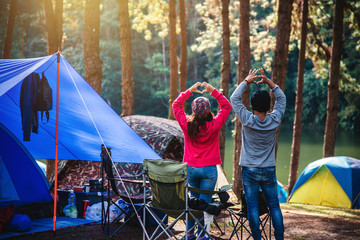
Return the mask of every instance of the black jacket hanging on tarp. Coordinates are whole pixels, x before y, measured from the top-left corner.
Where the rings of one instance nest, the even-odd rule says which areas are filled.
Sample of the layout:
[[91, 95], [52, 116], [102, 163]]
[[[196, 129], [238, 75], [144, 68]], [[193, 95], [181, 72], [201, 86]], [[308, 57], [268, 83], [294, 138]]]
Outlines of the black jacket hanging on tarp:
[[[42, 77], [37, 91], [35, 96], [34, 109], [36, 111], [40, 111], [41, 113], [41, 121], [46, 124], [49, 120], [49, 112], [52, 108], [53, 103], [52, 98], [52, 90], [49, 84], [47, 79], [44, 74], [45, 73], [42, 73]], [[47, 121], [45, 123], [43, 120], [43, 115], [44, 111], [46, 113], [46, 117]]]
[[31, 131], [38, 134], [38, 114], [34, 108], [35, 96], [39, 86], [40, 78], [38, 73], [32, 73], [26, 77], [23, 81], [21, 86], [20, 103], [20, 107], [22, 120], [23, 140], [26, 141], [30, 141], [30, 137]]
[[47, 121], [42, 123], [47, 123], [49, 120], [49, 112], [52, 108], [52, 90], [43, 72], [42, 75], [41, 81], [38, 73], [32, 73], [25, 78], [21, 86], [20, 101], [20, 105], [22, 121], [23, 139], [25, 141], [30, 141], [30, 137], [31, 131], [38, 134], [38, 111], [41, 111], [41, 120], [43, 117], [43, 112], [47, 113], [46, 114]]

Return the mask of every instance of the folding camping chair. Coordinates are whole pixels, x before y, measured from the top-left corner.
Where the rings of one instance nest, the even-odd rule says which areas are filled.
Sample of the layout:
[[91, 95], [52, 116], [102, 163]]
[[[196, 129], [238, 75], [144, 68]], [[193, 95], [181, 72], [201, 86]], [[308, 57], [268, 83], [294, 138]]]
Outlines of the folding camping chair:
[[[124, 226], [138, 216], [137, 212], [141, 212], [143, 202], [150, 199], [150, 194], [147, 190], [143, 191], [147, 187], [142, 185], [144, 185], [142, 174], [142, 168], [140, 174], [122, 174], [122, 177], [115, 177], [113, 171], [116, 166], [111, 162], [111, 149], [107, 148], [105, 149], [103, 145], [101, 154], [102, 162], [101, 175], [103, 180], [102, 183], [102, 228], [106, 235], [106, 236], [111, 237], [118, 233]], [[134, 204], [141, 204], [141, 208], [134, 210]], [[123, 203], [119, 203], [119, 199], [123, 199]], [[125, 220], [121, 223], [119, 222], [123, 219]], [[123, 166], [127, 164], [118, 164]]]
[[[173, 227], [178, 223], [183, 222], [180, 220], [185, 220], [185, 233], [182, 239], [187, 239], [187, 236], [190, 229], [187, 229], [188, 220], [195, 220], [196, 224], [194, 224], [210, 238], [208, 239], [213, 239], [206, 227], [199, 222], [198, 218], [203, 216], [204, 210], [196, 210], [189, 207], [189, 192], [190, 188], [188, 184], [188, 168], [187, 163], [182, 163], [170, 160], [144, 160], [144, 175], [149, 179], [152, 195], [152, 200], [144, 205], [144, 215], [148, 212], [155, 220], [158, 225], [149, 238], [150, 239], [156, 239], [165, 233], [170, 239], [177, 239], [173, 231]], [[226, 190], [218, 191], [208, 191], [195, 188], [191, 188], [192, 191], [200, 191], [204, 194], [209, 194], [226, 192]], [[171, 224], [167, 225], [163, 220], [169, 216], [175, 219]], [[154, 210], [159, 210], [165, 214], [164, 218], [160, 219], [155, 213]], [[222, 207], [219, 205], [212, 205], [212, 207]]]
[[[247, 223], [248, 223], [247, 212], [247, 205], [244, 191], [241, 191], [241, 202], [240, 206], [238, 205], [231, 206], [226, 210], [229, 212], [232, 226], [233, 226], [233, 230], [229, 238], [230, 239], [235, 236], [239, 239], [238, 231], [240, 230], [240, 239], [243, 239], [243, 233], [246, 232], [250, 235], [246, 239], [251, 239], [251, 232], [249, 227]], [[262, 233], [262, 239], [271, 239], [271, 216], [264, 196], [262, 192], [263, 191], [259, 191], [259, 208], [260, 224], [259, 226]], [[266, 229], [266, 225], [269, 224], [269, 229], [267, 233]]]

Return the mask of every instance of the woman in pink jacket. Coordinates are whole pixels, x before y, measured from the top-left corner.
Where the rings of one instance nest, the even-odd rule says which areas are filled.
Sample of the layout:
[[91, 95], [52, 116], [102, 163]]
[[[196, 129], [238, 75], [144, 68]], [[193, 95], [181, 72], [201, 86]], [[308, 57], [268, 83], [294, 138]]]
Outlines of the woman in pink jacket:
[[[185, 141], [183, 162], [187, 162], [189, 175], [188, 181], [190, 186], [202, 189], [210, 190], [214, 190], [217, 180], [217, 170], [216, 165], [221, 164], [219, 144], [219, 133], [221, 128], [224, 124], [231, 111], [231, 106], [228, 100], [217, 90], [209, 84], [205, 82], [202, 83], [198, 82], [186, 91], [181, 93], [172, 105], [174, 114], [184, 134]], [[199, 97], [193, 100], [191, 106], [193, 115], [187, 116], [184, 111], [183, 106], [186, 100], [191, 96], [193, 92], [201, 93], [208, 92], [215, 98], [220, 106], [220, 110], [216, 116], [211, 112], [211, 106], [209, 100], [204, 97]], [[191, 192], [193, 197], [203, 199], [210, 204], [212, 196]], [[187, 239], [196, 239], [193, 228]], [[189, 230], [194, 225], [194, 221], [189, 221]], [[199, 85], [205, 87], [205, 90], [201, 91], [198, 90]], [[203, 232], [199, 239], [206, 239]]]

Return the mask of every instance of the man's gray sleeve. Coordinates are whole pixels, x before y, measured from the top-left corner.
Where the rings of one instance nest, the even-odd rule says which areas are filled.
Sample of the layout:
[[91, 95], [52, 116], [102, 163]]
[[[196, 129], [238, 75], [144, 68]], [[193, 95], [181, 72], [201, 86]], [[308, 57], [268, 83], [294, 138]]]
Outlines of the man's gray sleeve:
[[230, 99], [232, 107], [235, 113], [238, 117], [241, 123], [244, 124], [251, 118], [251, 112], [246, 109], [242, 102], [242, 95], [245, 90], [247, 86], [247, 84], [243, 82], [236, 88], [236, 89], [231, 96]]
[[278, 85], [277, 85], [271, 90], [274, 95], [276, 99], [273, 110], [271, 113], [272, 117], [278, 122], [281, 122], [281, 120], [285, 111], [286, 105], [286, 97], [285, 95]]

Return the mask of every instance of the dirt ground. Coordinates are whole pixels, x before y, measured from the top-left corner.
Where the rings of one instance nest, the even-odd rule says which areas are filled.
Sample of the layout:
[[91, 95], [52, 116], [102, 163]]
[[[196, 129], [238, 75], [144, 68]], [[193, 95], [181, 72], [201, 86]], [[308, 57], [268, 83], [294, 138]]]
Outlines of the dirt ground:
[[[311, 209], [304, 207], [293, 208], [286, 204], [281, 207], [283, 212], [285, 229], [285, 239], [294, 239], [329, 240], [335, 239], [348, 240], [360, 240], [360, 210], [348, 210], [332, 212], [327, 212], [320, 208]], [[48, 240], [52, 239], [67, 240], [83, 240], [118, 239], [138, 239], [142, 239], [142, 229], [138, 226], [126, 226], [113, 237], [107, 238], [103, 232], [100, 224], [88, 225], [58, 229], [55, 234], [51, 231], [9, 238], [19, 240]], [[218, 240], [223, 239], [229, 239], [233, 228], [231, 222], [231, 220], [227, 211], [223, 211], [217, 218], [220, 228], [225, 233], [224, 236], [214, 224], [211, 228], [211, 233], [214, 238]], [[180, 238], [184, 229], [183, 225], [175, 225], [176, 236]], [[250, 235], [244, 233], [244, 240]], [[271, 239], [275, 239], [272, 233]], [[237, 239], [235, 236], [230, 239]], [[166, 236], [161, 239], [167, 239]]]

